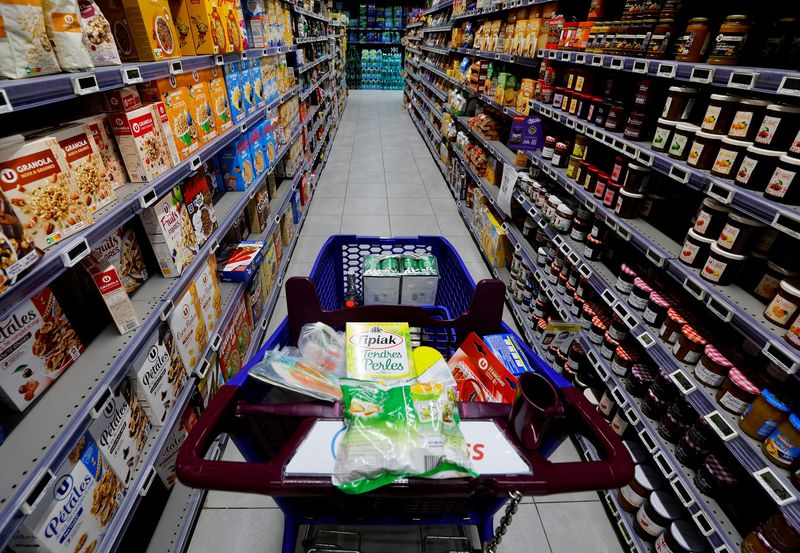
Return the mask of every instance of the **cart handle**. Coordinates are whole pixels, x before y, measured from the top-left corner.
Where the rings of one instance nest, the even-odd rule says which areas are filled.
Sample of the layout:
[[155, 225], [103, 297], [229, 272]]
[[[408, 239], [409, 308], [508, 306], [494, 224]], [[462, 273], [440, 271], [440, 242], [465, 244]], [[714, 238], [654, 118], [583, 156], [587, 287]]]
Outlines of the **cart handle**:
[[321, 322], [335, 328], [344, 328], [347, 322], [390, 322], [397, 321], [408, 322], [410, 326], [417, 326], [437, 328], [445, 327], [457, 329], [459, 344], [471, 331], [481, 335], [492, 334], [501, 326], [505, 296], [505, 283], [496, 279], [484, 279], [477, 283], [471, 303], [467, 311], [452, 320], [435, 319], [419, 307], [403, 305], [368, 305], [347, 309], [328, 311], [323, 310], [313, 281], [308, 277], [291, 277], [286, 282], [286, 296], [290, 337], [289, 344], [296, 344], [303, 326], [310, 323]]

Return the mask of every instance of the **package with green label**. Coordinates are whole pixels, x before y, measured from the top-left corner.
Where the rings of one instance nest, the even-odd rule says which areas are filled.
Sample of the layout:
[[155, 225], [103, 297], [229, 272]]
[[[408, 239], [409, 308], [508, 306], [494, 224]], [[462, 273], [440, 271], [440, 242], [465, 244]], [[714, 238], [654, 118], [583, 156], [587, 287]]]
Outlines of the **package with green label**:
[[411, 351], [409, 327], [407, 323], [346, 323], [347, 373], [348, 377], [374, 381], [397, 382], [412, 379], [415, 375]]

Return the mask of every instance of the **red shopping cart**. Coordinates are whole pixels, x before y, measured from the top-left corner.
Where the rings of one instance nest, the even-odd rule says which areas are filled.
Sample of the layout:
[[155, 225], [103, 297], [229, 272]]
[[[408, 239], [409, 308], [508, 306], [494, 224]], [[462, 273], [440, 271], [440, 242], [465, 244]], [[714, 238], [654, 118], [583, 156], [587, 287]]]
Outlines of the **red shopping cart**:
[[[513, 332], [501, 321], [506, 287], [499, 280], [483, 280], [476, 285], [452, 245], [442, 237], [375, 238], [338, 235], [330, 238], [322, 248], [309, 277], [291, 277], [286, 283], [287, 317], [248, 365], [218, 391], [185, 441], [177, 460], [177, 475], [183, 483], [197, 488], [271, 495], [284, 513], [283, 553], [294, 552], [300, 525], [351, 524], [475, 525], [483, 542], [491, 541], [493, 516], [508, 501], [511, 494], [536, 495], [611, 488], [627, 484], [633, 475], [633, 464], [619, 437], [576, 389], [518, 340], [531, 365], [557, 389], [565, 412], [550, 428], [537, 450], [525, 449], [509, 424], [511, 405], [462, 401], [459, 406], [463, 428], [468, 443], [474, 430], [494, 444], [492, 466], [483, 471], [477, 463], [479, 477], [438, 480], [409, 478], [362, 495], [346, 495], [332, 485], [330, 475], [337, 433], [341, 428], [341, 405], [312, 401], [287, 401], [284, 392], [247, 376], [250, 365], [259, 361], [267, 350], [284, 345], [296, 345], [303, 324], [320, 321], [342, 330], [347, 322], [405, 322], [420, 329], [420, 344], [435, 347], [448, 359], [471, 331], [481, 335]], [[407, 252], [430, 253], [437, 257], [440, 277], [435, 306], [425, 307], [372, 305], [342, 310], [348, 274], [355, 274], [359, 288], [363, 257], [371, 253], [403, 253]], [[552, 464], [546, 459], [569, 433], [580, 433], [593, 443], [603, 460]], [[203, 457], [216, 436], [229, 434], [247, 462], [211, 461]], [[490, 455], [481, 450], [481, 461]]]

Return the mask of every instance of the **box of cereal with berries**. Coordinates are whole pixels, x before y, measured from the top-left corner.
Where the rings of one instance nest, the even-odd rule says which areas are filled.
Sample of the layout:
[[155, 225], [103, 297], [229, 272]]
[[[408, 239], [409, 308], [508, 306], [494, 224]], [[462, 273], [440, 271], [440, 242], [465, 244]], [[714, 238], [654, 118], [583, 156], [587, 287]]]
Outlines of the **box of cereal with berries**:
[[83, 345], [67, 319], [53, 293], [48, 287], [23, 303], [9, 315], [0, 321], [0, 404], [22, 411], [66, 370], [83, 352]]
[[124, 487], [108, 464], [94, 440], [87, 432], [79, 440], [59, 470], [55, 472], [53, 484], [43, 492], [42, 498], [30, 516], [26, 517], [10, 541], [10, 548], [17, 553], [87, 553], [95, 551], [106, 535], [108, 526], [124, 495]]

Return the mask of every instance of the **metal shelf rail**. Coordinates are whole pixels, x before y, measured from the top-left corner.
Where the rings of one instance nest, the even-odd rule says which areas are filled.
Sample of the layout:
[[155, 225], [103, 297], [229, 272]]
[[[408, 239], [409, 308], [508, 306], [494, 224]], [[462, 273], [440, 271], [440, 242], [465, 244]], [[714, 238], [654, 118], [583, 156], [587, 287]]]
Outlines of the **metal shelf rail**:
[[503, 62], [533, 67], [538, 65], [539, 59], [521, 56], [516, 56], [501, 52], [491, 52], [472, 48], [458, 47], [450, 47], [452, 51], [468, 55], [480, 57], [487, 59], [503, 61]]
[[428, 15], [432, 13], [450, 8], [453, 4], [453, 0], [444, 0], [444, 1], [436, 3], [431, 7], [423, 11], [423, 15]]

